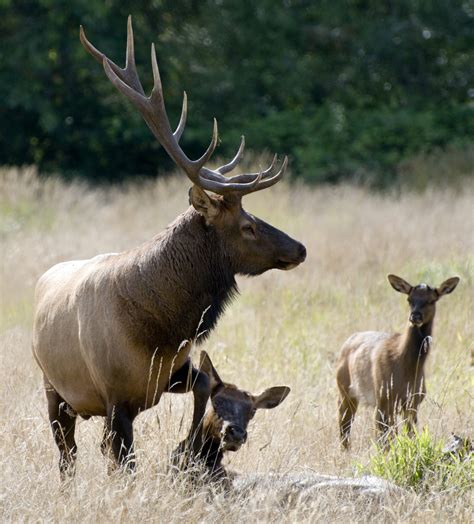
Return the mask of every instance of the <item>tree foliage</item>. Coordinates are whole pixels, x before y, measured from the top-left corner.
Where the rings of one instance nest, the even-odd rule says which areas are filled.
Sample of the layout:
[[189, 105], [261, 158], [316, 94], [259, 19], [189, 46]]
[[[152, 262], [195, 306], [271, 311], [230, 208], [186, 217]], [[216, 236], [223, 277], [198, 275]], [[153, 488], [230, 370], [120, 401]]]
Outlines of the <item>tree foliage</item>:
[[99, 0], [0, 0], [0, 100], [0, 156], [2, 164], [37, 164], [41, 171], [83, 176], [95, 180], [111, 180], [134, 174], [153, 175], [171, 164], [138, 115], [106, 79], [101, 67], [84, 51], [78, 40], [78, 25], [83, 24], [92, 42], [120, 65], [125, 60], [126, 16], [133, 13], [137, 61], [144, 85], [150, 87], [149, 43], [156, 42], [169, 115], [178, 120], [183, 89], [190, 97], [190, 116], [181, 144], [191, 157], [200, 155], [211, 137], [211, 116], [216, 116], [221, 127], [218, 154], [227, 158], [235, 152], [241, 133], [246, 135], [248, 146], [257, 151], [265, 149], [291, 155], [293, 172], [314, 181], [332, 181], [355, 177], [381, 184], [390, 183], [400, 161], [438, 147], [467, 145], [473, 139], [474, 5], [465, 1], [400, 0], [391, 3], [374, 0], [261, 0], [257, 2], [225, 0]]

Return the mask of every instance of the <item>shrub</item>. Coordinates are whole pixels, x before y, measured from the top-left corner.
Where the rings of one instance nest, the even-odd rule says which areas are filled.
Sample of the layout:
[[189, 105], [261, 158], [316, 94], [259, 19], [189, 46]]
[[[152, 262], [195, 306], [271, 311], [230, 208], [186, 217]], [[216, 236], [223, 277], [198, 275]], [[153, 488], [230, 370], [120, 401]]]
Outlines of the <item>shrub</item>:
[[474, 457], [472, 452], [468, 451], [458, 454], [444, 451], [444, 444], [440, 441], [435, 439], [426, 428], [421, 433], [417, 432], [414, 437], [409, 436], [406, 430], [394, 438], [387, 451], [378, 446], [375, 453], [371, 456], [367, 467], [358, 464], [359, 472], [369, 473], [389, 480], [404, 488], [410, 488], [420, 492], [430, 489], [446, 490], [451, 489], [467, 490], [474, 488]]

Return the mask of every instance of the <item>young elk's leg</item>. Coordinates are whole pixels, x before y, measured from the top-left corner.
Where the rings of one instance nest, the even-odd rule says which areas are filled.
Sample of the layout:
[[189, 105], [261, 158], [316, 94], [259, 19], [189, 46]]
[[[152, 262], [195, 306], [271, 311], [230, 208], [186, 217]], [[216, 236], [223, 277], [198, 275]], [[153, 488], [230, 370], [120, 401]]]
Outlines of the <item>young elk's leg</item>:
[[408, 405], [403, 408], [403, 412], [404, 424], [407, 429], [409, 435], [414, 436], [415, 431], [417, 423], [417, 408], [412, 405]]
[[414, 436], [416, 428], [418, 417], [418, 406], [422, 401], [424, 397], [424, 393], [420, 392], [413, 395], [407, 400], [403, 407], [402, 412], [404, 420], [404, 424], [407, 429], [409, 435]]
[[349, 449], [349, 441], [352, 424], [358, 407], [358, 399], [350, 395], [351, 387], [351, 377], [347, 361], [343, 361], [338, 367], [336, 373], [336, 380], [340, 395], [339, 408], [339, 424], [341, 444], [344, 449]]
[[339, 403], [339, 423], [341, 444], [344, 449], [348, 449], [350, 445], [349, 439], [350, 437], [351, 428], [358, 406], [358, 401], [356, 398], [352, 398], [345, 394], [344, 393]]
[[418, 408], [420, 404], [423, 400], [426, 394], [424, 382], [421, 382], [417, 388], [415, 393], [411, 394], [407, 400], [403, 407], [403, 412], [404, 422], [410, 436], [414, 436], [415, 431], [417, 423], [417, 416]]
[[76, 414], [72, 409], [56, 391], [45, 378], [45, 388], [48, 405], [49, 420], [55, 441], [59, 449], [60, 455], [59, 463], [60, 477], [62, 481], [74, 475], [77, 450], [76, 442], [74, 438], [76, 418]]
[[174, 373], [170, 379], [167, 391], [171, 393], [176, 393], [180, 394], [192, 391], [194, 399], [194, 403], [192, 424], [189, 432], [187, 436], [178, 446], [173, 453], [173, 462], [178, 463], [182, 457], [187, 455], [192, 447], [194, 457], [198, 456], [202, 447], [202, 425], [207, 402], [210, 396], [210, 382], [208, 376], [204, 373], [193, 367], [190, 360], [184, 366]]
[[389, 441], [389, 437], [393, 435], [394, 421], [394, 407], [389, 401], [379, 403], [376, 408], [375, 420], [376, 424], [376, 428], [379, 434], [379, 441], [385, 449], [387, 446]]
[[113, 456], [116, 462], [120, 467], [129, 472], [134, 472], [136, 469], [136, 462], [134, 453], [133, 438], [133, 418], [126, 407], [122, 405], [110, 405], [107, 411], [106, 427], [104, 430], [104, 435], [101, 446], [102, 450], [106, 451], [109, 444], [112, 450]]

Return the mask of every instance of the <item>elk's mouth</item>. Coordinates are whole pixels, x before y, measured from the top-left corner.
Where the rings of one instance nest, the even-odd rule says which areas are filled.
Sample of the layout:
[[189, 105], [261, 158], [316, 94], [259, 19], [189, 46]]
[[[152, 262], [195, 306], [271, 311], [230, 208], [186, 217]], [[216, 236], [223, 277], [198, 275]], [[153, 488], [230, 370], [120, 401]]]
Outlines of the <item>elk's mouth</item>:
[[287, 257], [282, 257], [277, 260], [275, 267], [282, 270], [290, 270], [296, 267], [306, 259], [306, 248], [301, 244], [299, 244], [296, 256], [285, 258]]
[[416, 320], [418, 321], [409, 320], [410, 324], [414, 327], [418, 327], [419, 328], [423, 326], [423, 321], [421, 320]]
[[230, 451], [235, 452], [239, 450], [242, 444], [243, 443], [232, 442], [228, 442], [224, 441], [223, 444], [222, 449], [223, 447], [223, 451]]
[[300, 264], [300, 262], [288, 261], [282, 260], [284, 259], [279, 259], [276, 264], [276, 268], [282, 270], [290, 270], [296, 267]]

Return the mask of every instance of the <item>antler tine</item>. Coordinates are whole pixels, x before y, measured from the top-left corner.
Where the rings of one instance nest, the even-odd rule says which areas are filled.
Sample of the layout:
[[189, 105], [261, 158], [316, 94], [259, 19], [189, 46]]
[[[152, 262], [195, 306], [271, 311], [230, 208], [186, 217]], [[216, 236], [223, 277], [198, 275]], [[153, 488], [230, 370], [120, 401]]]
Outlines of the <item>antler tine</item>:
[[185, 127], [187, 116], [187, 95], [185, 91], [184, 90], [183, 97], [182, 110], [179, 122], [177, 127], [174, 133], [173, 134], [177, 141], [178, 142], [179, 142]]
[[[190, 179], [197, 184], [200, 169], [206, 164], [212, 155], [217, 144], [218, 136], [218, 131], [217, 122], [215, 117], [213, 123], [213, 131], [210, 144], [204, 154], [197, 160], [190, 160], [184, 153], [177, 143], [179, 139], [176, 135], [177, 131], [181, 135], [184, 129], [185, 122], [187, 115], [187, 95], [184, 96], [181, 117], [176, 132], [172, 134], [164, 104], [164, 100], [161, 79], [157, 62], [155, 46], [152, 43], [151, 50], [151, 56], [154, 81], [154, 86], [150, 98], [153, 111], [148, 111], [144, 117], [148, 124], [147, 118], [150, 119], [153, 126], [149, 125], [152, 129], [154, 128], [158, 131], [155, 135], [178, 165], [185, 171]], [[163, 132], [159, 132], [162, 126], [165, 128]], [[173, 138], [169, 137], [170, 133]]]
[[263, 179], [267, 178], [270, 174], [272, 174], [274, 168], [277, 162], [277, 154], [274, 154], [272, 161], [269, 167], [262, 173], [263, 175]]
[[267, 188], [277, 183], [283, 176], [286, 171], [288, 164], [288, 158], [289, 157], [285, 156], [281, 167], [279, 171], [275, 175], [270, 178], [263, 179], [253, 191], [256, 191]]
[[207, 169], [203, 167], [209, 160], [213, 153], [217, 145], [218, 137], [218, 127], [216, 117], [213, 120], [213, 131], [211, 141], [205, 153], [197, 160], [192, 163], [197, 167], [197, 170]]
[[[259, 183], [262, 175], [258, 174], [253, 181], [242, 183], [244, 182], [234, 183], [230, 182], [229, 179], [224, 179], [224, 181], [220, 181], [215, 178], [209, 178], [200, 173], [199, 178], [199, 184], [202, 188], [224, 196], [227, 194], [231, 193], [239, 195], [243, 195], [252, 192]], [[209, 169], [204, 171], [210, 171]]]
[[80, 40], [85, 49], [101, 64], [102, 64], [105, 59], [115, 74], [125, 83], [144, 96], [144, 91], [138, 76], [135, 63], [133, 36], [133, 31], [131, 17], [129, 15], [127, 25], [127, 39], [126, 62], [125, 68], [121, 68], [91, 44], [87, 38], [83, 26], [80, 26]]
[[[275, 165], [276, 159], [276, 154], [271, 165], [269, 168], [259, 174], [259, 181], [256, 185], [250, 184], [248, 189], [244, 189], [238, 193], [242, 196], [247, 195], [274, 185], [283, 177], [288, 166], [288, 158], [286, 155], [280, 169], [276, 174], [271, 177], [268, 176], [272, 171]], [[238, 177], [240, 181], [243, 181], [243, 177], [255, 176], [253, 175], [238, 175], [229, 179], [229, 180], [233, 180]]]
[[127, 37], [126, 60], [126, 64], [125, 68], [127, 68], [129, 64], [135, 66], [134, 40], [132, 21], [131, 15], [129, 15], [127, 19]]
[[[241, 174], [230, 177], [224, 179], [231, 183], [247, 183], [253, 181], [257, 176], [261, 175], [261, 179], [262, 181], [266, 179], [271, 175], [273, 175], [273, 171], [276, 164], [277, 159], [277, 155], [275, 154], [269, 167], [265, 170], [258, 173], [253, 173]], [[221, 167], [216, 171], [220, 172]]]
[[220, 169], [213, 171], [205, 168], [201, 170], [201, 174], [199, 178], [201, 187], [222, 195], [232, 192], [241, 197], [245, 195], [271, 186], [277, 183], [282, 177], [287, 169], [288, 159], [286, 155], [279, 171], [274, 175], [269, 178], [269, 174], [272, 173], [276, 163], [277, 155], [274, 155], [271, 165], [265, 170], [259, 173], [243, 174], [228, 178], [221, 175], [219, 179], [215, 176]]
[[163, 103], [163, 92], [162, 88], [161, 77], [157, 61], [155, 45], [152, 42], [151, 47], [151, 56], [152, 70], [154, 83], [151, 95], [149, 96], [152, 101], [154, 97], [158, 95]]
[[245, 138], [242, 134], [241, 138], [241, 142], [238, 150], [234, 158], [228, 163], [220, 167], [216, 171], [223, 175], [226, 173], [231, 171], [239, 164], [243, 157], [243, 153], [245, 148]]
[[225, 182], [228, 184], [239, 184], [237, 183], [250, 184], [252, 188], [258, 176], [262, 181], [269, 177], [272, 173], [276, 163], [277, 155], [275, 154], [269, 167], [265, 170], [258, 173], [251, 173], [241, 174], [230, 177], [224, 177], [223, 174], [230, 171], [235, 168], [242, 158], [245, 145], [245, 138], [242, 136], [241, 144], [237, 153], [233, 160], [229, 163], [221, 167], [214, 171], [207, 169], [205, 171], [206, 177], [217, 182]]

